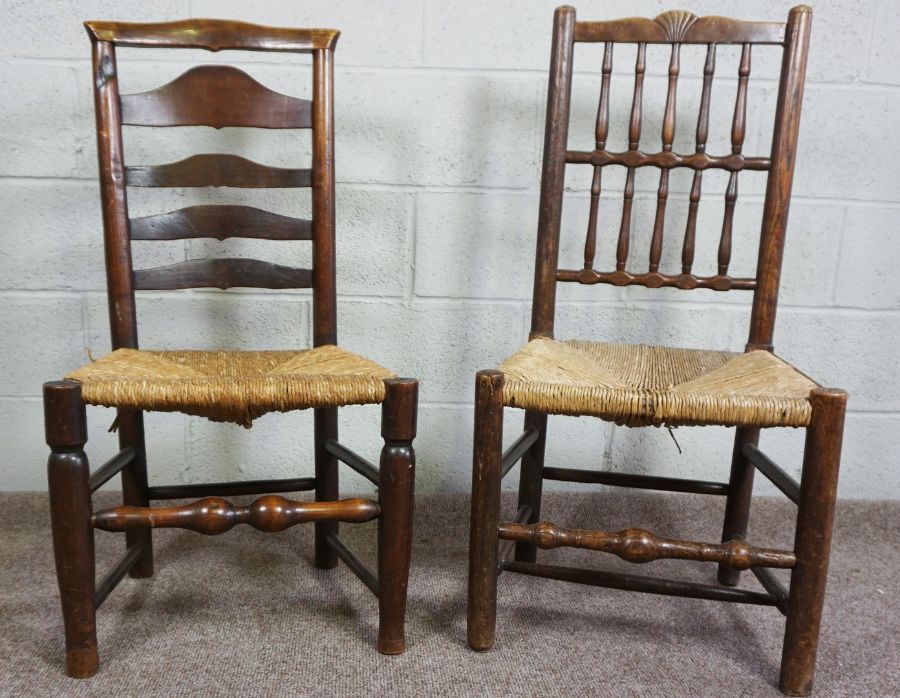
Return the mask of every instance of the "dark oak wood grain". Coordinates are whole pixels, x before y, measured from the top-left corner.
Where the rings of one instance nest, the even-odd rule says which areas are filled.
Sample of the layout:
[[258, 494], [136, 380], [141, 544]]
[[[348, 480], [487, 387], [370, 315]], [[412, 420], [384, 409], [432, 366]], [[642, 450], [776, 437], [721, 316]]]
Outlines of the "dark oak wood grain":
[[134, 270], [134, 278], [135, 288], [139, 290], [169, 290], [195, 288], [218, 288], [223, 290], [236, 287], [250, 287], [276, 289], [303, 288], [311, 288], [311, 269], [294, 268], [254, 259], [226, 258], [189, 260], [162, 267]]
[[279, 93], [266, 87], [244, 72], [234, 67], [222, 65], [206, 65], [192, 68], [167, 84], [149, 92], [121, 95], [122, 124], [129, 125], [162, 127], [171, 126], [251, 127], [274, 129], [311, 128], [311, 102]]
[[197, 205], [170, 212], [130, 219], [131, 240], [169, 240], [199, 238], [210, 238], [223, 240], [234, 237], [276, 240], [312, 240], [312, 221], [277, 214], [249, 206], [227, 205]]
[[313, 184], [311, 170], [274, 167], [254, 162], [240, 156], [225, 154], [198, 154], [177, 162], [150, 166], [128, 166], [125, 171], [125, 184], [134, 187], [227, 187], [250, 188], [296, 188], [309, 187]]
[[307, 53], [317, 50], [334, 50], [340, 32], [332, 29], [298, 29], [266, 26], [231, 20], [203, 19], [189, 19], [179, 21], [155, 23], [133, 23], [102, 21], [87, 21], [84, 26], [93, 41], [119, 46], [150, 48], [194, 48], [212, 51], [231, 49], [236, 50], [277, 51]]

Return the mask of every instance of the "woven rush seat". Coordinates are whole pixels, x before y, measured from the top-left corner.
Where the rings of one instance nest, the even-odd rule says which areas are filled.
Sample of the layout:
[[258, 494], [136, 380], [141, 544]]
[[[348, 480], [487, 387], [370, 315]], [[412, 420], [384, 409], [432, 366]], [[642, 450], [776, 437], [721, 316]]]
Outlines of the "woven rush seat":
[[504, 405], [565, 415], [589, 415], [629, 426], [662, 425], [782, 426], [803, 427], [809, 424], [812, 409], [807, 396], [818, 384], [766, 350], [741, 353], [568, 340], [564, 341], [537, 338], [498, 366], [504, 374]]
[[155, 411], [175, 411], [250, 427], [254, 419], [268, 412], [383, 402], [385, 395], [384, 379], [396, 377], [395, 373], [367, 359], [335, 346], [327, 345], [307, 350], [257, 351], [157, 351], [120, 349], [69, 374], [66, 378], [81, 381], [84, 401], [90, 404]]

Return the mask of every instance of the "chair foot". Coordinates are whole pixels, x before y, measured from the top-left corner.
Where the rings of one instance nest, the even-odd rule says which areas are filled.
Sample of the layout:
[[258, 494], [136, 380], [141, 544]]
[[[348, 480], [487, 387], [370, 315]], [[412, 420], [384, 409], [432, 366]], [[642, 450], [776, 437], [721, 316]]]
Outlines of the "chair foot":
[[381, 512], [378, 523], [379, 632], [377, 646], [378, 652], [389, 655], [405, 652], [405, 620], [412, 539], [415, 468], [415, 453], [412, 445], [416, 432], [418, 381], [411, 379], [391, 379], [385, 381], [386, 397], [382, 407], [382, 435], [384, 442], [380, 460], [379, 497]]
[[467, 619], [468, 646], [477, 651], [489, 650], [493, 645], [495, 640], [498, 550], [498, 535], [502, 448], [503, 404], [503, 374], [497, 371], [488, 370], [478, 372], [476, 379], [473, 472], [469, 559]]
[[46, 441], [51, 449], [48, 464], [48, 485], [54, 554], [65, 632], [67, 674], [75, 678], [85, 678], [96, 674], [99, 662], [97, 648], [95, 613], [95, 561], [91, 497], [89, 482], [89, 463], [83, 448], [87, 440], [86, 414], [79, 383], [72, 381], [59, 381], [43, 384]]
[[[740, 427], [736, 430], [733, 453], [732, 463], [722, 536], [722, 542], [733, 540], [743, 540], [746, 536], [752, 497], [755, 466], [743, 455], [743, 446], [748, 443], [758, 444], [760, 429]], [[739, 583], [741, 571], [719, 564], [717, 577], [720, 584], [727, 586], [735, 586]]]
[[831, 389], [817, 389], [811, 392], [812, 418], [807, 430], [794, 549], [797, 561], [792, 573], [779, 687], [785, 695], [808, 696], [812, 688], [827, 575], [847, 395], [843, 391]]

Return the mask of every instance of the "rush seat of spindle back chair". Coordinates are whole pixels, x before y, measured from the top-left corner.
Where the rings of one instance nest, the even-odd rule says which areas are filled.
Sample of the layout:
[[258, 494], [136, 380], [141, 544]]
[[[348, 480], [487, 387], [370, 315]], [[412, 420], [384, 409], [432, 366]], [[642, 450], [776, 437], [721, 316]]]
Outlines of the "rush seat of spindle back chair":
[[[779, 687], [788, 695], [807, 695], [811, 689], [823, 602], [847, 393], [820, 385], [774, 354], [773, 337], [810, 32], [811, 9], [802, 6], [792, 9], [785, 24], [698, 16], [679, 9], [651, 18], [577, 22], [574, 8], [558, 7], [554, 20], [541, 185], [530, 342], [494, 369], [479, 372], [476, 381], [467, 638], [472, 649], [487, 650], [494, 645], [498, 576], [503, 570], [609, 588], [774, 606], [787, 616]], [[743, 352], [721, 347], [680, 348], [554, 338], [557, 284], [640, 286], [659, 289], [752, 292], [749, 337]], [[737, 426], [729, 482], [720, 482], [635, 474], [616, 469], [588, 469], [544, 465], [548, 414], [592, 416], [629, 427]], [[667, 539], [640, 528], [613, 531], [570, 529], [540, 519], [542, 484], [544, 479], [726, 496], [725, 519], [720, 543]], [[537, 548], [576, 547], [611, 553], [636, 564], [667, 558], [718, 563], [718, 585], [537, 563]], [[746, 541], [754, 473], [758, 469], [798, 506], [793, 550], [761, 548]], [[759, 44], [782, 53], [770, 152], [746, 152], [751, 55]], [[591, 150], [572, 149], [569, 140], [573, 74], [577, 44], [600, 44], [598, 104]], [[739, 182], [747, 170], [767, 176], [755, 274], [731, 273]], [[567, 169], [591, 170], [583, 264], [578, 269], [560, 266], [560, 242]], [[678, 113], [677, 87], [682, 74], [682, 46], [704, 51], [693, 147], [689, 153], [676, 151], [675, 127], [689, 117]], [[732, 78], [735, 100], [728, 105], [730, 153], [708, 152], [719, 46], [732, 45], [738, 60]], [[698, 234], [704, 177], [709, 169], [727, 173], [714, 267], [703, 271], [694, 252], [704, 238]], [[651, 145], [643, 128], [648, 49], [660, 44], [668, 54], [660, 146]], [[806, 429], [802, 475], [799, 484], [759, 448], [760, 431], [771, 426]], [[613, 57], [621, 55], [620, 44], [634, 45], [633, 91], [627, 96], [627, 150], [609, 147], [614, 102]], [[660, 170], [653, 216], [645, 234], [649, 241], [647, 258], [634, 259], [632, 239], [636, 209], [636, 172], [643, 168]], [[621, 214], [613, 241], [601, 245], [601, 203], [608, 167], [625, 169]], [[673, 233], [667, 206], [678, 193], [670, 188], [670, 175], [677, 167], [693, 171], [683, 228]], [[500, 482], [521, 459], [518, 509], [510, 521], [500, 517]], [[502, 448], [504, 407], [524, 409], [524, 429], [504, 452]], [[736, 587], [742, 570], [752, 571], [765, 591]], [[680, 243], [679, 263], [667, 269], [663, 249]], [[792, 570], [789, 590], [768, 569], [773, 567]], [[608, 246], [614, 259], [604, 265], [597, 252]]]
[[[44, 386], [46, 438], [51, 450], [48, 466], [54, 548], [65, 629], [67, 673], [74, 677], [92, 676], [98, 668], [95, 610], [127, 574], [139, 578], [153, 575], [151, 528], [181, 527], [212, 536], [243, 523], [264, 532], [277, 532], [300, 523], [315, 523], [315, 566], [328, 569], [343, 561], [379, 600], [378, 651], [393, 655], [405, 650], [404, 624], [411, 538], [414, 455], [418, 383], [337, 345], [336, 324], [335, 207], [333, 69], [337, 30], [275, 28], [230, 21], [197, 19], [158, 24], [86, 22], [93, 49], [94, 90], [112, 352]], [[313, 409], [315, 476], [271, 480], [151, 486], [148, 481], [142, 412], [173, 411], [248, 426], [262, 414]], [[261, 351], [202, 350], [138, 346], [135, 292], [234, 287], [312, 290], [312, 347], [277, 347]], [[274, 167], [231, 154], [197, 154], [171, 164], [125, 164], [122, 126], [158, 128], [196, 126], [311, 130], [312, 167]], [[302, 53], [312, 56], [312, 99], [276, 93], [239, 69], [221, 64], [196, 66], [162, 87], [139, 94], [120, 94], [115, 50], [120, 48], [240, 50]], [[207, 204], [130, 218], [127, 191], [136, 188], [222, 187], [311, 190], [312, 214], [309, 221], [245, 205]], [[232, 237], [296, 242], [313, 246], [311, 269], [243, 258], [190, 259], [162, 267], [134, 269], [131, 243], [206, 238], [222, 241]], [[338, 442], [338, 407], [381, 403], [383, 448], [378, 467]], [[83, 449], [87, 440], [86, 404], [115, 407], [120, 451], [92, 473]], [[377, 574], [356, 556], [341, 540], [337, 522], [360, 523], [378, 519]], [[95, 584], [93, 528], [125, 533], [126, 552], [117, 564]], [[338, 462], [347, 464], [379, 489], [375, 498], [338, 499]], [[94, 512], [90, 494], [121, 473], [124, 505]], [[315, 491], [315, 501], [294, 501], [272, 493]], [[221, 497], [244, 494], [265, 494], [248, 505], [236, 505]], [[203, 497], [182, 506], [150, 507], [150, 501]]]

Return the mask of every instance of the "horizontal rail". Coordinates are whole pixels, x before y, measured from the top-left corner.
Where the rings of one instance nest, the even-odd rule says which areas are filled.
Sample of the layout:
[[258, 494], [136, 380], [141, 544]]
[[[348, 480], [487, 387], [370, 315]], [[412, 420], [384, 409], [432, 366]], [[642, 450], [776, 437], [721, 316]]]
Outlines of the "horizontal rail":
[[376, 574], [345, 545], [338, 535], [333, 534], [326, 537], [326, 541], [328, 545], [348, 568], [352, 571], [375, 596], [379, 597], [379, 583]]
[[507, 561], [502, 566], [504, 570], [534, 576], [576, 583], [615, 589], [663, 595], [771, 606], [777, 605], [777, 600], [771, 594], [736, 588], [710, 585], [655, 577], [540, 564], [514, 561]]
[[275, 289], [312, 288], [312, 273], [310, 269], [295, 268], [255, 259], [229, 258], [209, 258], [188, 260], [165, 266], [134, 270], [133, 274], [135, 290], [173, 290], [195, 288], [218, 288], [223, 290], [235, 287], [246, 287]]
[[125, 168], [126, 185], [134, 187], [225, 187], [248, 188], [297, 188], [310, 187], [312, 180], [311, 170], [283, 168], [260, 164], [239, 156], [228, 154], [198, 154], [177, 162], [150, 166], [130, 166]]
[[139, 560], [143, 551], [141, 547], [137, 545], [133, 545], [128, 547], [125, 553], [115, 566], [105, 575], [95, 587], [94, 600], [95, 609], [100, 607], [111, 592]]
[[794, 552], [755, 547], [741, 540], [733, 540], [723, 543], [712, 543], [676, 540], [657, 536], [643, 529], [631, 528], [616, 532], [560, 528], [549, 522], [540, 522], [535, 524], [501, 523], [498, 527], [498, 536], [503, 539], [534, 544], [543, 549], [570, 547], [594, 550], [613, 554], [627, 561], [635, 563], [646, 563], [661, 559], [676, 559], [718, 563], [734, 569], [742, 570], [757, 566], [783, 568], [791, 568], [796, 564]]
[[135, 454], [134, 448], [130, 447], [126, 447], [119, 452], [93, 473], [89, 476], [89, 488], [92, 493], [96, 491], [118, 473], [126, 466], [134, 460]]
[[314, 50], [333, 48], [340, 32], [332, 29], [313, 29], [273, 27], [231, 20], [205, 19], [189, 19], [177, 21], [156, 23], [139, 23], [104, 21], [85, 21], [85, 27], [93, 40], [111, 42], [115, 45], [148, 48], [193, 48], [214, 51], [229, 49], [309, 53]]
[[148, 92], [120, 95], [122, 125], [165, 127], [177, 126], [246, 127], [277, 129], [310, 128], [312, 124], [311, 102], [279, 93], [263, 85], [246, 73], [234, 67], [225, 65], [205, 65], [192, 68], [165, 85]]
[[229, 205], [196, 205], [165, 213], [130, 219], [129, 224], [131, 240], [170, 240], [200, 238], [211, 238], [221, 240], [235, 237], [276, 240], [312, 240], [312, 221], [285, 216], [249, 206]]
[[775, 598], [777, 602], [775, 605], [780, 610], [782, 614], [787, 615], [787, 609], [789, 596], [789, 592], [785, 587], [774, 575], [770, 569], [758, 567], [751, 570], [765, 590]]
[[323, 520], [361, 523], [376, 519], [380, 514], [379, 503], [367, 499], [359, 498], [327, 502], [304, 502], [292, 501], [277, 495], [266, 495], [245, 506], [239, 506], [219, 497], [208, 497], [182, 506], [153, 508], [147, 507], [121, 506], [96, 512], [92, 518], [93, 526], [102, 530], [117, 532], [149, 528], [184, 528], [208, 535], [219, 535], [239, 524], [246, 524], [264, 532], [278, 532], [297, 524]]
[[[516, 545], [515, 541], [501, 539], [498, 545], [498, 572], [503, 570], [500, 566], [510, 555], [513, 551]], [[530, 506], [526, 505], [522, 505], [517, 511], [514, 521], [516, 523], [525, 524], [531, 518], [532, 510]]]
[[225, 497], [229, 496], [308, 491], [314, 490], [316, 485], [315, 478], [301, 478], [270, 480], [259, 480], [235, 482], [207, 483], [187, 485], [155, 486], [148, 488], [148, 498], [152, 500], [165, 500], [215, 496]]
[[571, 482], [602, 484], [612, 486], [653, 490], [718, 495], [728, 495], [728, 484], [716, 482], [612, 472], [553, 467], [544, 467], [542, 473], [543, 479]]
[[599, 272], [592, 269], [571, 270], [561, 269], [557, 271], [557, 281], [587, 284], [605, 283], [619, 286], [642, 285], [650, 288], [673, 287], [685, 290], [691, 290], [699, 288], [721, 291], [736, 290], [752, 290], [756, 288], [756, 278], [736, 278], [725, 275], [718, 275], [705, 277], [688, 274], [667, 275], [658, 272], [634, 273], [622, 270], [611, 272]]
[[778, 465], [759, 449], [755, 444], [744, 444], [743, 451], [744, 456], [764, 475], [795, 504], [799, 503], [800, 495], [800, 485]]
[[575, 23], [574, 41], [581, 42], [666, 43], [675, 42], [693, 44], [720, 43], [727, 44], [755, 43], [760, 44], [783, 44], [785, 39], [785, 23], [748, 21], [716, 16], [699, 17], [683, 10], [672, 10], [664, 13], [653, 19], [636, 17], [607, 21], [584, 21]]
[[599, 149], [591, 151], [566, 151], [566, 162], [570, 164], [589, 164], [596, 167], [611, 165], [620, 165], [630, 168], [637, 168], [651, 166], [666, 170], [676, 168], [687, 168], [700, 171], [708, 169], [721, 169], [732, 172], [744, 170], [759, 171], [768, 171], [771, 167], [771, 159], [762, 157], [750, 157], [737, 153], [721, 156], [711, 156], [705, 153], [694, 153], [683, 155], [668, 151], [650, 154], [635, 150], [612, 152]]
[[380, 480], [380, 473], [378, 469], [367, 460], [360, 456], [350, 449], [344, 446], [335, 440], [330, 439], [325, 442], [325, 450], [378, 487]]
[[539, 431], [533, 427], [529, 427], [518, 437], [502, 455], [501, 464], [501, 479], [506, 476], [509, 472], [539, 438]]

